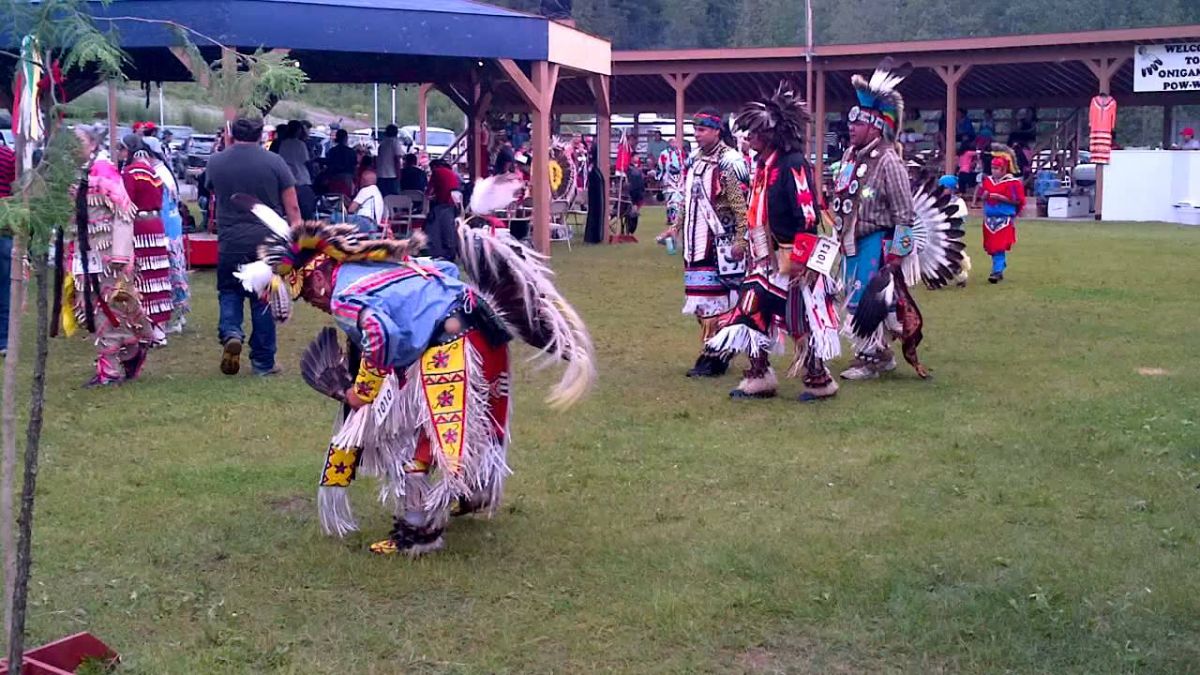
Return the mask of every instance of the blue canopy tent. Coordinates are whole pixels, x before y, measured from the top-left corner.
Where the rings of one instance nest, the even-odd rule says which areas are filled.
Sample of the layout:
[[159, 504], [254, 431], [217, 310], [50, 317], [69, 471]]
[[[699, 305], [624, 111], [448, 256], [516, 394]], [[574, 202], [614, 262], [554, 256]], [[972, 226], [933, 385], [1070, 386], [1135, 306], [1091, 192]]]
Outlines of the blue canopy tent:
[[[179, 39], [164, 21], [186, 26], [206, 59], [217, 60], [223, 47], [246, 52], [262, 47], [289, 49], [313, 83], [429, 83], [447, 95], [468, 116], [473, 176], [480, 175], [478, 146], [482, 137], [481, 125], [494, 97], [524, 102], [533, 120], [531, 192], [534, 200], [533, 233], [538, 250], [549, 253], [549, 180], [550, 118], [560, 74], [586, 80], [595, 98], [597, 114], [607, 120], [611, 46], [605, 41], [546, 18], [468, 0], [161, 0], [114, 0], [107, 4], [97, 1], [86, 3], [100, 27], [112, 26], [130, 59], [124, 73], [132, 80], [147, 82], [192, 81], [190, 73], [172, 52]], [[77, 72], [68, 79], [68, 96], [80, 94], [99, 82]], [[0, 87], [11, 79], [13, 61], [0, 57]], [[0, 27], [0, 49], [12, 49], [20, 40]]]

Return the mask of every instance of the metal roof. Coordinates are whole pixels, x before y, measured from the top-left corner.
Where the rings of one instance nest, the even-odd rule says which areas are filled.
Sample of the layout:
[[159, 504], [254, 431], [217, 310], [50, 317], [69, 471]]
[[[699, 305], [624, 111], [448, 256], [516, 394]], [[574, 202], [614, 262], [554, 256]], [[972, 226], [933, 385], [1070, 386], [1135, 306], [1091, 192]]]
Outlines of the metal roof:
[[[114, 26], [132, 62], [125, 72], [131, 79], [146, 81], [190, 80], [185, 69], [165, 51], [178, 42], [168, 26], [138, 20], [172, 21], [228, 46], [246, 50], [261, 47], [290, 49], [313, 82], [354, 83], [402, 83], [464, 78], [479, 60], [502, 58], [524, 61], [545, 61], [550, 54], [549, 19], [469, 0], [203, 0], [114, 0], [110, 3], [89, 0], [87, 6], [101, 27]], [[216, 58], [216, 48], [200, 36], [191, 37], [208, 57]], [[16, 43], [0, 25], [0, 44]]]
[[[933, 68], [950, 64], [972, 66], [959, 83], [958, 100], [963, 107], [1015, 107], [1029, 105], [1080, 105], [1097, 92], [1097, 79], [1084, 61], [1091, 59], [1132, 57], [1134, 45], [1200, 39], [1200, 25], [1175, 26], [1048, 34], [860, 44], [818, 45], [813, 50], [814, 69], [826, 73], [826, 98], [833, 107], [854, 100], [848, 76], [854, 72], [867, 73], [886, 55], [913, 62], [915, 71], [900, 87], [910, 107], [943, 107], [947, 88]], [[771, 90], [784, 76], [806, 87], [804, 47], [774, 48], [618, 51], [613, 53], [612, 108], [614, 112], [665, 111], [674, 110], [674, 91], [662, 76], [677, 73], [699, 74], [685, 93], [688, 111], [708, 104], [731, 110], [752, 96]], [[1110, 89], [1115, 97], [1152, 104], [1162, 102], [1197, 103], [1197, 94], [1134, 94], [1132, 58], [1115, 72]], [[564, 111], [575, 112], [578, 96], [555, 101]]]

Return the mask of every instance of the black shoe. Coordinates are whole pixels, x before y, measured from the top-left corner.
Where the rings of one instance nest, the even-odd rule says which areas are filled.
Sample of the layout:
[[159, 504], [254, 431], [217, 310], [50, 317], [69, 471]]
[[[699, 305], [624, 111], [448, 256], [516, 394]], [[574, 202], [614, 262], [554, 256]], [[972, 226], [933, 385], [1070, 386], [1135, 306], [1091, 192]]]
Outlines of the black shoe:
[[1003, 279], [1003, 273], [992, 273], [988, 278], [988, 282], [992, 284], [996, 284]]
[[148, 348], [140, 347], [137, 354], [131, 359], [122, 362], [126, 377], [126, 381], [136, 380], [140, 375], [145, 364], [148, 354]]
[[712, 377], [720, 377], [726, 374], [729, 364], [731, 360], [731, 356], [716, 355], [718, 356], [710, 356]]
[[714, 359], [710, 356], [706, 354], [701, 354], [698, 358], [695, 364], [685, 375], [690, 378], [699, 377], [713, 377], [713, 363]]
[[773, 398], [778, 394], [774, 390], [766, 392], [746, 392], [739, 388], [730, 391], [729, 398], [733, 400], [745, 400], [768, 399]]

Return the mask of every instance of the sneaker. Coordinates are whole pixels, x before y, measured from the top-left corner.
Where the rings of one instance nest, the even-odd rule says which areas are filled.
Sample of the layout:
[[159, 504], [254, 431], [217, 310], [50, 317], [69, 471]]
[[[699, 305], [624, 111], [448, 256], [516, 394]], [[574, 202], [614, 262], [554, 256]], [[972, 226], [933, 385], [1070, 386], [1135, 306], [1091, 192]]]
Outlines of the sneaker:
[[282, 367], [275, 365], [270, 368], [265, 370], [256, 368], [254, 370], [254, 375], [261, 377], [268, 377], [277, 375], [283, 372]]
[[988, 282], [992, 284], [996, 284], [1003, 279], [1003, 273], [992, 273], [988, 278]]
[[440, 535], [426, 543], [399, 542], [391, 538], [385, 539], [370, 545], [369, 550], [373, 553], [379, 555], [391, 555], [402, 554], [414, 558], [440, 550], [444, 547], [444, 539]]
[[224, 344], [222, 357], [220, 367], [221, 372], [227, 375], [236, 375], [240, 369], [240, 355], [242, 351], [242, 341], [238, 338], [229, 338]]
[[83, 389], [91, 389], [112, 386], [116, 386], [121, 384], [123, 380], [119, 379], [104, 379], [98, 374], [93, 376], [90, 380], [83, 385]]
[[858, 381], [876, 379], [880, 376], [880, 372], [864, 365], [848, 368], [839, 375], [843, 379], [854, 381]]

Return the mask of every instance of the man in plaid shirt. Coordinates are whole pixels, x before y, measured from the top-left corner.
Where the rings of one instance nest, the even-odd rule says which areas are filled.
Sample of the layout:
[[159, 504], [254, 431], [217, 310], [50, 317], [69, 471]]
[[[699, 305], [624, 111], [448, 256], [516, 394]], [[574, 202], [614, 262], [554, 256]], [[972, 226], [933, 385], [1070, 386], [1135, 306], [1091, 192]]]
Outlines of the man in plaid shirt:
[[[894, 88], [904, 76], [879, 77], [878, 71], [869, 81], [859, 76], [852, 78], [859, 103], [848, 114], [850, 142], [835, 179], [835, 197], [831, 204], [845, 257], [845, 282], [850, 316], [854, 315], [864, 291], [885, 260], [886, 244], [892, 239], [895, 227], [912, 225], [914, 218], [912, 194], [906, 169], [896, 149], [896, 132], [903, 113], [903, 100]], [[860, 348], [850, 367], [841, 374], [843, 379], [857, 380], [872, 379], [896, 367], [895, 357], [890, 347], [885, 344]]]

